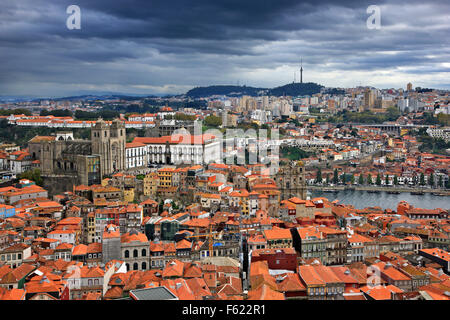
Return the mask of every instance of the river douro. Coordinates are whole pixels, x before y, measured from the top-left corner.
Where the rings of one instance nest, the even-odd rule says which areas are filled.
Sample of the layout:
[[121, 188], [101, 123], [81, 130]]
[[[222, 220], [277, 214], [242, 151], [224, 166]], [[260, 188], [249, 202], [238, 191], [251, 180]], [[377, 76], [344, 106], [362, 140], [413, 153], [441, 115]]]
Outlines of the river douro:
[[366, 207], [371, 207], [378, 206], [384, 209], [388, 209], [397, 210], [397, 205], [400, 201], [404, 200], [413, 206], [418, 208], [433, 209], [437, 208], [450, 209], [450, 196], [438, 196], [430, 193], [426, 193], [423, 195], [412, 195], [408, 192], [403, 192], [399, 194], [391, 194], [384, 192], [371, 193], [366, 191], [349, 190], [330, 192], [325, 192], [317, 190], [311, 190], [308, 194], [312, 197], [324, 197], [332, 201], [337, 199], [343, 204], [349, 204], [358, 209], [362, 209]]

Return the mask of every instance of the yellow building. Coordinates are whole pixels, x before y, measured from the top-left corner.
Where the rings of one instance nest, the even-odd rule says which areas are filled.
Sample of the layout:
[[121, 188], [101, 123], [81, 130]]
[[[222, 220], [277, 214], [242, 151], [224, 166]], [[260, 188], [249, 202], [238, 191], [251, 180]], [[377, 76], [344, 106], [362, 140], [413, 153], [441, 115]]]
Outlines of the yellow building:
[[146, 175], [143, 180], [143, 188], [144, 196], [149, 196], [147, 197], [153, 198], [156, 196], [157, 190], [159, 183], [159, 177], [157, 173], [155, 172], [151, 172]]
[[172, 168], [163, 168], [158, 170], [159, 183], [159, 187], [172, 187], [172, 178], [174, 171], [174, 169]]
[[124, 201], [130, 203], [134, 201], [135, 194], [134, 189], [135, 188], [126, 188], [128, 189], [124, 189]]
[[230, 193], [231, 198], [231, 202], [234, 207], [240, 207], [242, 211], [241, 211], [244, 216], [249, 214], [249, 194], [247, 190], [243, 189], [239, 191], [234, 191]]

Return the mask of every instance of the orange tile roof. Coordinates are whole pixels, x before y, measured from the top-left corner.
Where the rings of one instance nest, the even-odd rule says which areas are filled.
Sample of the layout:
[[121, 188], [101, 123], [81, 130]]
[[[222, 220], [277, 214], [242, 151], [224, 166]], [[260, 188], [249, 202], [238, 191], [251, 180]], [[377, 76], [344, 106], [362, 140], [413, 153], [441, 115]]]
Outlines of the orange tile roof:
[[292, 239], [292, 237], [291, 233], [289, 229], [278, 228], [274, 228], [270, 230], [264, 230], [263, 233], [266, 239], [268, 240], [287, 239]]
[[183, 277], [184, 263], [180, 261], [175, 259], [166, 264], [165, 269], [164, 267], [162, 275], [164, 278], [173, 277]]
[[272, 289], [268, 286], [267, 285], [263, 285], [256, 290], [252, 290], [248, 292], [248, 300], [285, 300], [285, 298], [284, 294], [279, 292]]
[[144, 233], [138, 233], [128, 232], [130, 233], [123, 234], [121, 237], [121, 242], [123, 243], [127, 243], [135, 241], [142, 242], [148, 242], [148, 239]]

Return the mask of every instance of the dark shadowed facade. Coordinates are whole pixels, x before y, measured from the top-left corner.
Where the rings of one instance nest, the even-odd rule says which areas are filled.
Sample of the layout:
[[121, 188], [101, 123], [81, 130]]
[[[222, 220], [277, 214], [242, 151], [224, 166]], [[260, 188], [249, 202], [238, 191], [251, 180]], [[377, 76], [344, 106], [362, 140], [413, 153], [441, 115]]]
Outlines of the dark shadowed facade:
[[301, 199], [305, 200], [307, 196], [307, 191], [306, 184], [304, 176], [304, 166], [302, 161], [296, 161], [298, 162], [291, 161], [288, 165], [284, 166], [280, 166], [279, 170], [275, 177], [275, 181], [277, 186], [281, 192], [281, 200], [285, 200], [293, 197], [297, 197]]
[[125, 155], [126, 133], [124, 124], [119, 120], [114, 120], [110, 125], [101, 119], [99, 119], [91, 131], [91, 140], [74, 139], [72, 132], [63, 132], [59, 133], [55, 136], [37, 136], [29, 141], [28, 146], [31, 154], [34, 160], [39, 160], [34, 164], [39, 167], [43, 176], [47, 177], [72, 178], [74, 183], [87, 185], [100, 184], [102, 177], [125, 169]]

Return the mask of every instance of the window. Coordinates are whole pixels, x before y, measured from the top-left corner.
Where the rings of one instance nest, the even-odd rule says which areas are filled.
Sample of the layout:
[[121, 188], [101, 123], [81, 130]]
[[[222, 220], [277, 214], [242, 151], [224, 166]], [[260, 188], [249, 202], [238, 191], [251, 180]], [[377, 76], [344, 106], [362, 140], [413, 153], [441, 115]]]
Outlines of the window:
[[124, 258], [125, 256], [125, 258], [129, 258], [129, 251], [127, 250], [125, 250]]
[[133, 251], [133, 257], [138, 257], [138, 251], [139, 250], [135, 249]]

